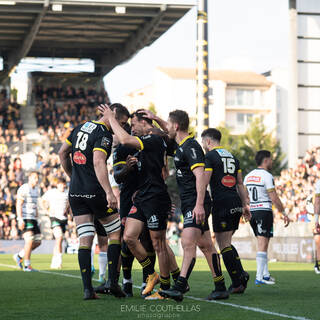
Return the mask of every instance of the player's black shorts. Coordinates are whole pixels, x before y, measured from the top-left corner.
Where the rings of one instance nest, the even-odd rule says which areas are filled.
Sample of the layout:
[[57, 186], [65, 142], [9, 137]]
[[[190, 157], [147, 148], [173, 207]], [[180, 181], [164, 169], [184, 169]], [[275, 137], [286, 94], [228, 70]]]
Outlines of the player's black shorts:
[[213, 228], [214, 232], [223, 232], [237, 230], [239, 225], [240, 218], [242, 215], [242, 203], [240, 197], [230, 197], [223, 200], [215, 201], [213, 202], [212, 213], [212, 220]]
[[269, 238], [273, 237], [273, 215], [272, 211], [264, 210], [261, 210], [257, 211], [251, 211], [252, 216], [250, 222], [250, 224], [252, 228], [255, 235], [256, 236], [263, 236]]
[[209, 229], [208, 219], [210, 215], [211, 204], [210, 203], [204, 204], [205, 214], [206, 218], [204, 223], [202, 224], [198, 224], [197, 225], [195, 216], [193, 219], [192, 214], [192, 212], [194, 208], [194, 206], [191, 206], [183, 208], [183, 212], [182, 210], [184, 220], [183, 221], [183, 228], [189, 228], [191, 227], [200, 229], [202, 232], [203, 234], [206, 230], [207, 232]]
[[56, 227], [61, 227], [62, 231], [62, 233], [65, 233], [66, 229], [67, 221], [66, 219], [62, 220], [52, 217], [50, 217], [51, 224], [51, 228], [54, 229]]
[[34, 232], [33, 233], [33, 235], [40, 234], [42, 234], [41, 233], [37, 220], [31, 219], [23, 219], [25, 225], [24, 226], [23, 233], [30, 231]]
[[171, 202], [169, 196], [166, 195], [162, 196], [161, 195], [156, 198], [148, 199], [148, 201], [143, 201], [135, 202], [132, 207], [129, 213], [128, 218], [133, 218], [141, 221], [146, 223], [148, 230], [155, 231], [166, 230], [167, 224], [168, 214], [171, 208]]
[[125, 223], [129, 213], [133, 205], [132, 196], [132, 194], [125, 193], [123, 196], [120, 192], [120, 211], [121, 229], [121, 233], [123, 234], [125, 226]]
[[106, 194], [96, 194], [95, 196], [77, 195], [73, 195], [69, 194], [69, 200], [70, 206], [72, 210], [73, 216], [79, 216], [89, 214], [95, 215], [93, 216], [98, 219], [106, 217], [107, 215], [111, 215], [117, 213], [117, 209], [108, 208], [108, 203], [106, 199]]

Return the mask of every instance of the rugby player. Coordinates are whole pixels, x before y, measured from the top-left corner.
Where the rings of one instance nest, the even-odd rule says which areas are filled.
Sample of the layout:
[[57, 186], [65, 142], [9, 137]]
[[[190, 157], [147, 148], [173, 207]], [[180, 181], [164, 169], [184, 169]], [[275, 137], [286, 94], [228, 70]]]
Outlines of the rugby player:
[[[16, 211], [17, 213], [18, 227], [23, 233], [23, 237], [25, 242], [24, 249], [14, 255], [13, 257], [20, 269], [27, 272], [38, 271], [38, 270], [32, 268], [30, 260], [31, 252], [41, 245], [41, 234], [40, 229], [38, 225], [37, 219], [38, 215], [38, 200], [40, 193], [38, 186], [37, 187], [39, 178], [38, 173], [34, 171], [30, 173], [28, 179], [28, 183], [23, 184], [17, 191]], [[22, 263], [24, 259], [24, 267]]]
[[316, 246], [315, 264], [314, 269], [316, 274], [320, 274], [320, 265], [319, 267], [320, 261], [320, 226], [319, 222], [320, 208], [320, 181], [319, 179], [316, 183], [315, 191], [314, 212], [314, 218], [315, 223], [313, 233]]
[[213, 128], [209, 128], [201, 133], [203, 147], [206, 152], [206, 166], [205, 170], [208, 182], [210, 186], [212, 199], [212, 221], [216, 239], [218, 244], [227, 270], [232, 281], [232, 285], [229, 288], [229, 293], [244, 293], [249, 279], [249, 274], [244, 271], [236, 249], [231, 245], [233, 232], [238, 229], [240, 217], [243, 215], [246, 220], [250, 220], [249, 200], [247, 192], [244, 187], [239, 161], [228, 151], [220, 145], [221, 138], [221, 134], [219, 130]]
[[[210, 206], [211, 200], [206, 188], [204, 172], [205, 161], [203, 152], [201, 147], [195, 139], [188, 133], [189, 125], [189, 118], [187, 113], [181, 110], [177, 110], [170, 113], [167, 124], [168, 137], [176, 143], [170, 153], [174, 158], [176, 169], [176, 175], [181, 202], [181, 208], [184, 218], [184, 227], [181, 238], [183, 250], [183, 260], [180, 274], [175, 284], [171, 289], [160, 292], [162, 296], [171, 298], [182, 302], [184, 293], [189, 290], [187, 281], [191, 273], [196, 261], [196, 250], [197, 246], [201, 249], [206, 258], [214, 279], [215, 289], [209, 296], [208, 299], [225, 299], [229, 296], [224, 283], [224, 279], [221, 270], [220, 265], [216, 260], [217, 253], [213, 245], [208, 224], [208, 219], [210, 212]], [[150, 112], [148, 116], [157, 121], [157, 119]], [[163, 121], [158, 123], [162, 128], [165, 124]]]
[[273, 218], [272, 205], [273, 203], [282, 214], [284, 219], [285, 227], [288, 227], [290, 221], [284, 210], [282, 203], [277, 194], [275, 188], [273, 176], [269, 171], [272, 169], [272, 156], [270, 152], [266, 150], [259, 150], [255, 157], [257, 168], [253, 170], [245, 177], [244, 182], [249, 193], [250, 199], [250, 209], [252, 216], [250, 223], [257, 240], [257, 252], [256, 256], [257, 268], [255, 284], [258, 285], [270, 285], [275, 284], [275, 279], [271, 277], [268, 268], [268, 261], [267, 252], [270, 238], [273, 237]]
[[[169, 255], [166, 240], [166, 236], [167, 216], [171, 206], [171, 202], [162, 174], [167, 146], [164, 140], [161, 136], [148, 133], [152, 126], [152, 121], [138, 113], [134, 113], [131, 120], [132, 132], [135, 136], [129, 135], [116, 121], [114, 112], [106, 105], [100, 105], [98, 108], [108, 119], [112, 128], [120, 143], [134, 148], [140, 151], [138, 157], [138, 164], [139, 177], [137, 187], [138, 191], [134, 199], [134, 204], [129, 213], [125, 226], [124, 239], [133, 255], [135, 256], [148, 276], [146, 286], [142, 293], [144, 295], [151, 293], [155, 285], [160, 281], [160, 289], [165, 290], [170, 288]], [[153, 246], [157, 254], [159, 263], [160, 273], [160, 280], [158, 275], [154, 270], [146, 251], [140, 242], [139, 237], [144, 228], [145, 222], [149, 231]], [[145, 298], [148, 300], [155, 299], [164, 299], [156, 291], [156, 293]]]
[[[89, 121], [76, 127], [70, 134], [61, 147], [59, 153], [61, 164], [67, 175], [71, 178], [69, 194], [69, 201], [73, 214], [77, 228], [78, 235], [80, 243], [78, 254], [79, 263], [84, 289], [84, 299], [87, 300], [98, 298], [92, 287], [91, 276], [91, 248], [95, 230], [94, 223], [94, 218], [97, 218], [102, 225], [109, 239], [108, 252], [108, 259], [109, 263], [108, 274], [110, 282], [110, 292], [117, 297], [124, 297], [125, 295], [117, 283], [117, 276], [120, 251], [120, 222], [119, 215], [117, 211], [117, 200], [113, 193], [109, 180], [106, 162], [111, 153], [112, 143], [113, 139], [109, 122], [106, 116], [102, 116], [98, 121]], [[119, 104], [115, 104], [110, 107], [116, 109], [116, 120], [119, 125], [124, 126], [130, 115], [127, 109], [123, 106]]]
[[62, 269], [62, 247], [63, 237], [65, 233], [66, 229], [67, 221], [67, 214], [69, 209], [68, 196], [68, 192], [66, 186], [66, 180], [63, 178], [58, 178], [57, 182], [56, 187], [49, 190], [42, 196], [42, 206], [48, 210], [51, 222], [51, 226], [53, 234], [55, 239], [55, 244], [51, 264], [51, 269]]

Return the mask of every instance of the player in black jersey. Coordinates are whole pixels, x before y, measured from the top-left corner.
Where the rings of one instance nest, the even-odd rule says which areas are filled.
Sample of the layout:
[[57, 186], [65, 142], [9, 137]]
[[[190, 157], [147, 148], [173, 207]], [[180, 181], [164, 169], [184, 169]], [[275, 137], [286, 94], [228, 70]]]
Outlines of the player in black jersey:
[[250, 220], [251, 216], [249, 206], [249, 198], [243, 183], [242, 175], [238, 159], [220, 145], [221, 135], [220, 131], [213, 128], [209, 128], [202, 133], [202, 143], [206, 153], [206, 179], [210, 186], [213, 203], [212, 219], [213, 223], [213, 229], [227, 270], [232, 280], [232, 284], [228, 291], [231, 293], [244, 293], [250, 275], [243, 270], [240, 259], [236, 250], [231, 243], [232, 235], [238, 228], [240, 217], [243, 215], [246, 220]]
[[182, 234], [182, 244], [184, 251], [184, 255], [183, 262], [180, 274], [173, 288], [169, 290], [164, 290], [159, 294], [165, 297], [170, 297], [180, 302], [183, 298], [183, 293], [186, 292], [188, 287], [187, 280], [191, 273], [195, 262], [197, 244], [206, 257], [216, 285], [216, 290], [207, 298], [214, 299], [223, 299], [228, 297], [219, 263], [216, 259], [217, 253], [214, 248], [210, 234], [208, 223], [208, 217], [210, 213], [210, 206], [211, 200], [209, 195], [206, 191], [204, 172], [205, 163], [202, 148], [192, 136], [188, 134], [189, 120], [188, 114], [180, 109], [170, 113], [168, 123], [163, 120], [156, 117], [149, 111], [145, 111], [150, 119], [157, 121], [160, 126], [167, 131], [171, 139], [176, 142], [169, 155], [174, 155], [174, 159], [176, 167], [176, 173], [181, 202], [182, 211], [184, 216], [184, 230]]
[[[111, 126], [120, 143], [133, 147], [140, 151], [138, 157], [138, 164], [139, 177], [137, 185], [138, 192], [135, 197], [133, 206], [129, 213], [125, 228], [124, 239], [128, 245], [131, 251], [140, 263], [148, 275], [146, 289], [141, 293], [146, 294], [151, 292], [156, 284], [160, 281], [162, 290], [170, 289], [169, 255], [166, 240], [166, 234], [167, 218], [171, 205], [170, 198], [162, 174], [167, 145], [161, 136], [152, 134], [147, 134], [152, 127], [152, 122], [148, 119], [137, 113], [133, 115], [131, 122], [133, 134], [137, 135], [140, 137], [130, 135], [124, 130], [119, 125], [115, 118], [114, 114], [107, 105], [100, 105], [99, 109], [109, 120]], [[139, 237], [144, 227], [145, 222], [149, 230], [153, 245], [158, 257], [160, 272], [160, 278], [153, 268], [145, 250], [139, 241]], [[164, 299], [157, 293], [146, 298], [147, 299]]]
[[[122, 237], [125, 229], [125, 223], [129, 213], [133, 205], [133, 197], [135, 192], [137, 192], [138, 170], [137, 165], [138, 161], [137, 157], [139, 152], [135, 149], [121, 144], [119, 144], [113, 154], [113, 158], [114, 176], [117, 183], [119, 183], [120, 191], [120, 214], [122, 234]], [[123, 238], [122, 240], [121, 255], [123, 275], [123, 289], [128, 297], [133, 296], [132, 289], [132, 281], [131, 274], [134, 257]], [[152, 265], [154, 266], [156, 258], [154, 248], [153, 248], [149, 233], [145, 228], [143, 232], [140, 236], [140, 240], [146, 250]], [[143, 273], [143, 282], [141, 288], [141, 292], [145, 289], [147, 274]]]
[[[97, 121], [89, 121], [76, 127], [69, 136], [60, 148], [59, 155], [62, 167], [71, 179], [69, 191], [69, 201], [76, 224], [80, 244], [78, 254], [79, 263], [84, 289], [84, 300], [97, 299], [92, 286], [91, 277], [91, 250], [95, 229], [93, 219], [97, 218], [103, 226], [109, 239], [108, 253], [110, 289], [111, 293], [118, 297], [126, 296], [117, 283], [117, 269], [120, 253], [120, 224], [119, 215], [117, 211], [117, 201], [114, 195], [108, 179], [108, 173], [106, 163], [107, 158], [110, 157], [113, 138], [108, 120], [104, 115]], [[119, 124], [124, 125], [127, 121], [130, 115], [127, 109], [123, 105], [115, 104], [112, 108], [116, 107], [117, 113], [116, 117]]]

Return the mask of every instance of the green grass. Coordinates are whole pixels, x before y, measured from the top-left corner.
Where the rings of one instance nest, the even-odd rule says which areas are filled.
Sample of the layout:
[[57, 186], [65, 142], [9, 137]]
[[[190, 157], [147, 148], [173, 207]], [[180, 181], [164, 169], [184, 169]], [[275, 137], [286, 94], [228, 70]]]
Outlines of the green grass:
[[[195, 300], [186, 297], [190, 296], [203, 299], [212, 291], [213, 287], [211, 278], [204, 260], [199, 258], [190, 279], [191, 290], [186, 296], [183, 302], [178, 304], [172, 300], [162, 301], [144, 301], [139, 296], [139, 290], [135, 289], [135, 297], [128, 299], [117, 299], [111, 296], [101, 296], [101, 300], [87, 301], [82, 301], [82, 284], [80, 279], [61, 276], [60, 274], [80, 275], [76, 255], [64, 255], [63, 259], [64, 267], [62, 271], [52, 271], [59, 274], [33, 273], [26, 273], [2, 265], [15, 265], [11, 255], [0, 255], [0, 319], [7, 320], [21, 319], [58, 320], [73, 319], [77, 320], [150, 319], [179, 319], [183, 320], [192, 319], [246, 320], [285, 319], [283, 317], [246, 310], [223, 304]], [[319, 307], [320, 287], [320, 276], [314, 273], [312, 264], [296, 263], [269, 263], [272, 275], [277, 281], [277, 285], [264, 287], [255, 287], [253, 280], [255, 276], [255, 261], [243, 261], [244, 267], [250, 274], [251, 279], [244, 295], [233, 295], [224, 303], [251, 307], [282, 314], [310, 319], [320, 319]], [[49, 270], [51, 255], [36, 255], [32, 255], [32, 266], [42, 271]], [[135, 261], [133, 275], [135, 284], [140, 285], [142, 276], [139, 265]], [[228, 286], [230, 282], [227, 273], [223, 271]], [[178, 265], [182, 260], [178, 258]]]

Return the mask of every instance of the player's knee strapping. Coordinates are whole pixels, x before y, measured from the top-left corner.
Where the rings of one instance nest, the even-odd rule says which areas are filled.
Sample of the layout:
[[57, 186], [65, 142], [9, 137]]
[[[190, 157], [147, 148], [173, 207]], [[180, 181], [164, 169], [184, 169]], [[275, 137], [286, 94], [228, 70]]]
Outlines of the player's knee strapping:
[[103, 226], [107, 234], [108, 235], [115, 232], [119, 231], [121, 227], [121, 223], [119, 217], [109, 223], [103, 224]]
[[94, 223], [92, 222], [88, 222], [86, 223], [80, 224], [76, 227], [78, 235], [79, 238], [86, 237], [90, 237], [90, 236], [94, 237], [95, 231]]

